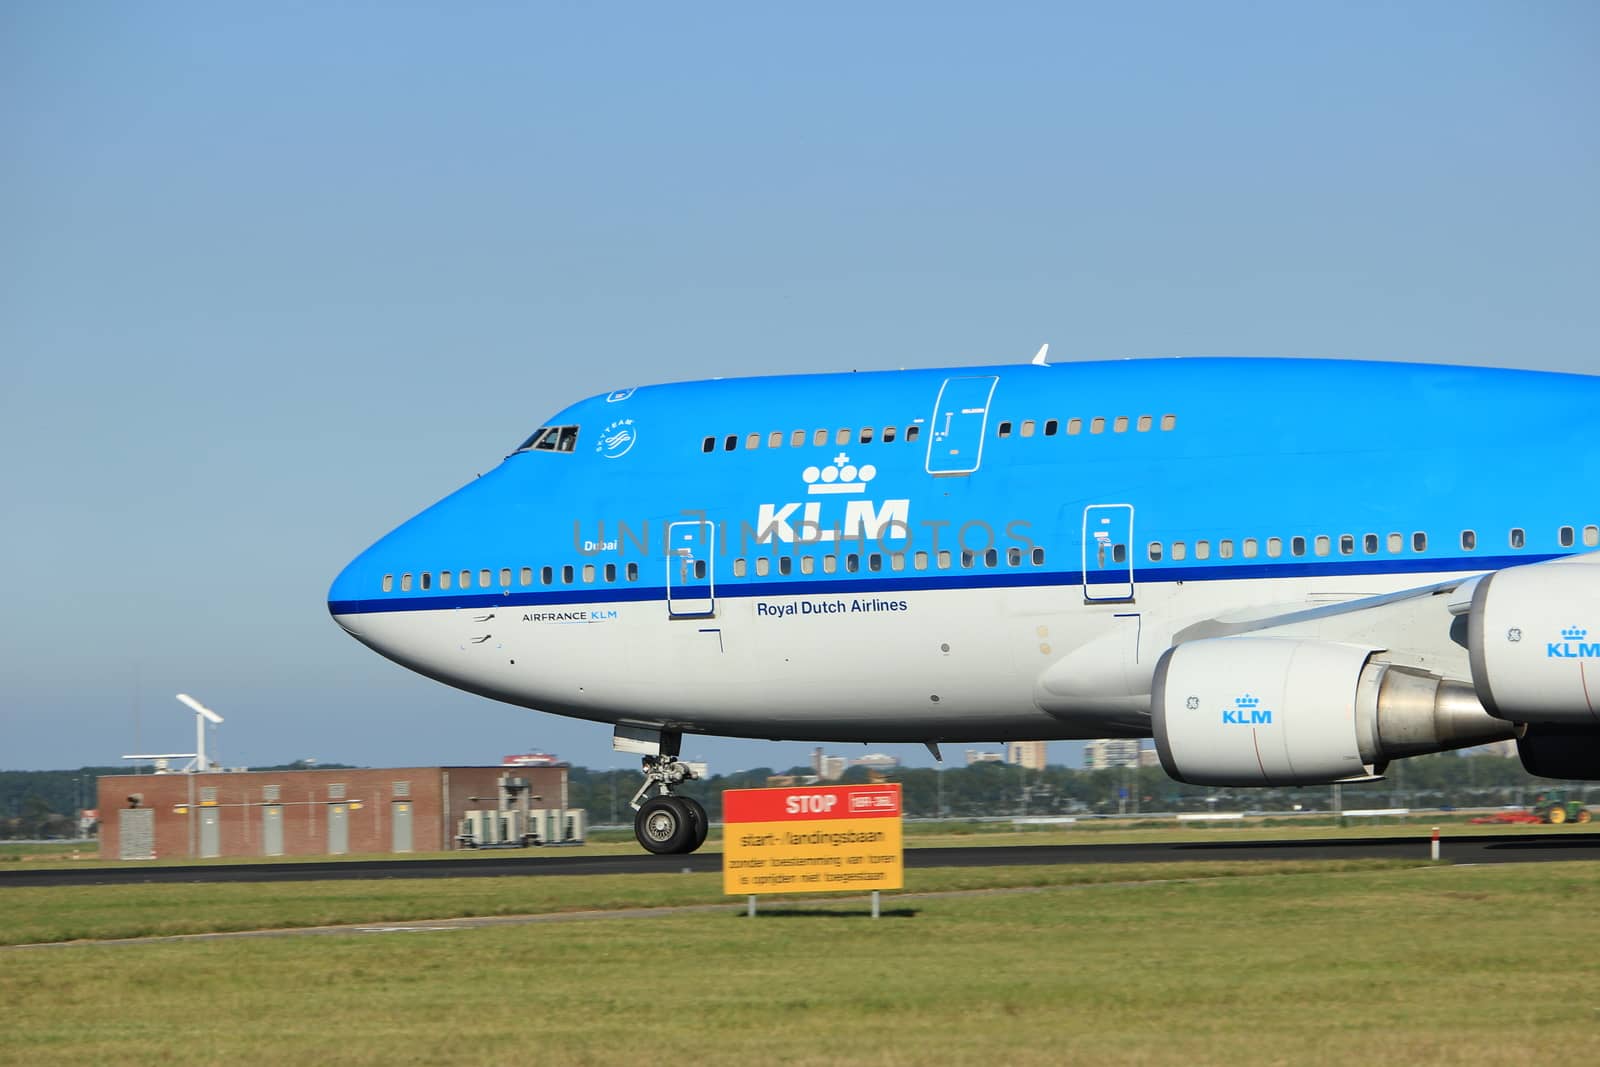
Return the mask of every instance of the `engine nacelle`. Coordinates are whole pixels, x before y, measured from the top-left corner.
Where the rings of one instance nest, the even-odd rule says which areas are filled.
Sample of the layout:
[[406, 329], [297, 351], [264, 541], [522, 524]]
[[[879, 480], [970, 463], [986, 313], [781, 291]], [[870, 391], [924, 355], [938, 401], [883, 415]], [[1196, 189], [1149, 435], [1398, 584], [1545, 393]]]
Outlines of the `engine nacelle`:
[[1512, 568], [1486, 575], [1476, 585], [1468, 619], [1468, 645], [1473, 679], [1481, 702], [1493, 714], [1509, 721], [1600, 726], [1600, 567], [1593, 555], [1560, 562]]
[[1318, 641], [1241, 637], [1191, 641], [1168, 650], [1157, 664], [1152, 694], [1152, 718], [1157, 750], [1168, 775], [1190, 784], [1259, 786], [1323, 784], [1365, 780], [1381, 775], [1390, 759], [1482, 744], [1516, 736], [1520, 728], [1485, 713], [1468, 684], [1372, 660], [1375, 648]]

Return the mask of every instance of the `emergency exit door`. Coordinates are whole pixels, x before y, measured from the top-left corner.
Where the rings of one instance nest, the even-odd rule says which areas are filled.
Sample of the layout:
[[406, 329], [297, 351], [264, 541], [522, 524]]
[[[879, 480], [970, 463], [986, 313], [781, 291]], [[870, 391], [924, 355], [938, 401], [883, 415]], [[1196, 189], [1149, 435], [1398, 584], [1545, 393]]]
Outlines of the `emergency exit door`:
[[935, 475], [970, 474], [980, 467], [990, 401], [998, 379], [994, 376], [949, 378], [943, 383], [935, 405], [929, 430], [926, 471]]
[[1101, 504], [1085, 508], [1083, 524], [1083, 596], [1087, 601], [1132, 601], [1135, 594], [1133, 571], [1133, 506], [1129, 504]]
[[666, 561], [666, 585], [669, 616], [675, 618], [712, 616], [715, 611], [714, 587], [715, 523], [695, 520], [670, 523], [668, 527], [668, 557]]

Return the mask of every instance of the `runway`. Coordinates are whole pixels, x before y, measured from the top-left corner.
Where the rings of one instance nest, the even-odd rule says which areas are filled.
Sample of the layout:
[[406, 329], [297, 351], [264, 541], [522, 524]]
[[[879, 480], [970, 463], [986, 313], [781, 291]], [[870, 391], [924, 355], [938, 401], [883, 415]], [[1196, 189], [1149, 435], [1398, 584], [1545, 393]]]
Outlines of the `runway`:
[[[327, 880], [719, 872], [723, 861], [720, 852], [683, 856], [625, 855], [589, 856], [577, 848], [508, 853], [467, 859], [339, 861], [38, 869], [0, 871], [0, 887], [102, 885], [156, 883], [270, 882]], [[1277, 860], [1321, 860], [1376, 858], [1427, 860], [1430, 838], [1421, 835], [1402, 838], [1141, 843], [905, 849], [906, 868]], [[1445, 837], [1441, 857], [1453, 863], [1495, 863], [1600, 860], [1600, 833], [1556, 833]]]

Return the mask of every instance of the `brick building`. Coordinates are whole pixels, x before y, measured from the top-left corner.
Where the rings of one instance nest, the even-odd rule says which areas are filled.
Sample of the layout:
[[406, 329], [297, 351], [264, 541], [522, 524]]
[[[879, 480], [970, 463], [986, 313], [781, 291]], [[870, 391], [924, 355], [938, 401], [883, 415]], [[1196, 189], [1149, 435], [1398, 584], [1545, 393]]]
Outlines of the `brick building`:
[[385, 769], [337, 769], [110, 776], [99, 778], [100, 854], [102, 859], [205, 858], [224, 856], [293, 856], [442, 851], [457, 847], [457, 829], [468, 812], [504, 809], [505, 783], [526, 780], [526, 806], [551, 815], [533, 823], [547, 827], [542, 839], [567, 826], [567, 767], [440, 767]]

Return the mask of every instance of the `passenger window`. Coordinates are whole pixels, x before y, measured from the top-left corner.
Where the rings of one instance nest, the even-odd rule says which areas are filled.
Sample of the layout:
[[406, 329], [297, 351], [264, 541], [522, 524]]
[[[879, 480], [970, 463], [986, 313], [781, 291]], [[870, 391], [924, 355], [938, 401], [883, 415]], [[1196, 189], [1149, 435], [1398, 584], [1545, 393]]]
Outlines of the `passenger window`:
[[574, 568], [570, 565], [564, 565], [562, 568], [562, 582], [569, 585], [573, 583], [574, 579]]
[[500, 571], [500, 584], [502, 587], [509, 588], [511, 584], [511, 570], [508, 568], [502, 568]]
[[960, 559], [962, 569], [970, 569], [973, 565], [975, 561], [975, 554], [969, 550], [963, 550]]
[[938, 569], [943, 570], [951, 569], [951, 553], [947, 550], [940, 550], [937, 555], [937, 563]]
[[1044, 436], [1056, 436], [1058, 429], [1058, 420], [1054, 419], [1048, 419], [1044, 425]]
[[815, 557], [807, 555], [800, 558], [800, 570], [803, 575], [809, 575], [813, 573], [815, 568]]
[[868, 444], [873, 442], [874, 432], [871, 427], [864, 427], [859, 431], [858, 438], [858, 443], [863, 444]]
[[1036, 566], [1042, 566], [1045, 561], [1045, 550], [1041, 547], [1036, 547], [1032, 549], [1031, 557], [1032, 563]]
[[431, 588], [431, 572], [423, 572], [419, 575], [420, 587], [421, 590], [426, 591]]
[[1393, 532], [1388, 535], [1388, 552], [1392, 554], [1399, 554], [1403, 551], [1404, 545], [1404, 537], [1399, 533]]
[[532, 585], [533, 577], [531, 567], [520, 567], [519, 582], [520, 586], [527, 587]]
[[869, 572], [879, 572], [882, 568], [882, 556], [878, 553], [871, 553], [867, 559]]
[[785, 555], [778, 558], [778, 571], [781, 576], [789, 576], [792, 572], [792, 557]]
[[1470, 529], [1465, 529], [1461, 531], [1460, 542], [1462, 550], [1469, 551], [1475, 550], [1476, 544], [1476, 538], [1475, 531]]
[[845, 555], [845, 569], [847, 573], [855, 573], [859, 571], [859, 558], [857, 554], [850, 553]]
[[732, 563], [731, 571], [734, 578], [742, 578], [746, 576], [746, 560], [742, 558], [735, 558]]
[[1171, 558], [1175, 561], [1181, 561], [1186, 559], [1187, 553], [1187, 547], [1184, 541], [1173, 542], [1171, 549]]
[[403, 573], [401, 580], [401, 591], [410, 591], [412, 587], [413, 576], [409, 573]]
[[1129, 419], [1125, 416], [1119, 416], [1114, 418], [1114, 432], [1119, 434], [1127, 431], [1129, 424]]
[[999, 561], [998, 551], [994, 548], [988, 548], [984, 554], [984, 563], [986, 567], [993, 568], [997, 566]]
[[1164, 414], [1161, 420], [1161, 431], [1170, 431], [1176, 428], [1176, 416], [1172, 414]]
[[1339, 553], [1342, 555], [1350, 555], [1354, 553], [1354, 537], [1350, 534], [1345, 534], [1340, 536], [1339, 541]]
[[1012, 425], [1011, 421], [1001, 421], [998, 425], [997, 437], [1006, 438], [1011, 435]]
[[724, 440], [724, 451], [733, 451], [737, 448], [738, 442], [738, 437], [734, 434], [728, 434]]
[[883, 443], [893, 443], [896, 438], [896, 429], [893, 425], [884, 427], [881, 439]]
[[906, 428], [905, 439], [908, 443], [916, 441], [920, 434], [920, 425], [913, 424]]
[[613, 563], [607, 563], [604, 568], [604, 580], [608, 583], [614, 583], [616, 580], [616, 565]]
[[1369, 533], [1363, 536], [1363, 551], [1367, 554], [1377, 554], [1379, 546], [1379, 539], [1377, 534]]
[[904, 552], [894, 553], [890, 555], [890, 566], [892, 571], [897, 572], [902, 572], [905, 568], [906, 558]]
[[1123, 563], [1127, 561], [1127, 545], [1119, 543], [1113, 546], [1112, 557], [1114, 563]]
[[584, 564], [582, 571], [582, 579], [584, 584], [592, 584], [596, 576], [596, 567], [592, 564]]
[[1162, 558], [1162, 543], [1158, 541], [1151, 541], [1148, 546], [1148, 556], [1151, 561], [1160, 561]]
[[913, 569], [917, 571], [926, 571], [928, 563], [928, 554], [924, 551], [916, 551], [913, 556]]
[[1021, 566], [1023, 559], [1023, 554], [1021, 548], [1017, 547], [1012, 547], [1007, 550], [1007, 564], [1012, 567]]
[[1584, 527], [1583, 536], [1583, 542], [1585, 546], [1592, 547], [1600, 543], [1600, 527], [1589, 525]]
[[1509, 540], [1510, 546], [1515, 549], [1520, 549], [1525, 547], [1525, 531], [1521, 528], [1513, 528], [1510, 532]]
[[1020, 426], [1020, 436], [1025, 438], [1032, 437], [1035, 432], [1035, 421], [1030, 419], [1022, 422]]
[[790, 446], [796, 448], [804, 446], [806, 439], [806, 431], [802, 430], [793, 430], [790, 436]]
[[1138, 432], [1147, 432], [1152, 428], [1153, 420], [1151, 416], [1145, 415], [1138, 416], [1137, 427]]
[[639, 572], [637, 562], [629, 562], [626, 566], [626, 580], [630, 582], [637, 581]]
[[828, 444], [829, 436], [827, 429], [817, 429], [813, 434], [812, 440], [814, 446], [825, 446]]
[[1232, 558], [1233, 554], [1233, 543], [1231, 539], [1224, 539], [1219, 542], [1218, 549], [1219, 558], [1226, 559]]
[[704, 560], [695, 560], [693, 570], [695, 579], [700, 580], [706, 579], [708, 572], [708, 563]]
[[492, 584], [492, 580], [491, 571], [487, 569], [481, 569], [479, 572], [479, 586], [483, 588], [489, 588]]
[[768, 441], [767, 448], [772, 449], [782, 448], [784, 437], [783, 431], [771, 431], [768, 436]]
[[1324, 557], [1330, 554], [1331, 548], [1331, 541], [1328, 535], [1319, 535], [1315, 537], [1314, 548], [1315, 556]]
[[754, 450], [759, 448], [761, 443], [761, 435], [755, 432], [747, 433], [745, 445], [746, 450]]
[[1291, 539], [1290, 545], [1291, 551], [1291, 555], [1295, 557], [1301, 557], [1305, 555], [1306, 549], [1306, 539], [1302, 536], [1296, 536]]
[[1195, 558], [1198, 560], [1205, 560], [1210, 558], [1210, 543], [1206, 540], [1198, 540], [1195, 546]]
[[1415, 532], [1412, 536], [1412, 547], [1415, 552], [1421, 553], [1427, 551], [1427, 536], [1425, 532]]
[[849, 428], [841, 428], [836, 432], [835, 439], [835, 443], [839, 445], [847, 445], [851, 443], [852, 433]]
[[1281, 556], [1282, 548], [1282, 543], [1280, 538], [1276, 537], [1269, 537], [1266, 544], [1267, 556], [1270, 558], [1277, 558]]
[[554, 573], [553, 568], [549, 566], [541, 567], [540, 576], [540, 581], [541, 585], [548, 586], [554, 583]]
[[822, 557], [822, 567], [823, 573], [830, 574], [835, 573], [837, 569], [837, 556], [829, 554]]
[[1091, 434], [1102, 434], [1105, 428], [1105, 419], [1102, 417], [1096, 417], [1091, 420], [1090, 429]]
[[391, 574], [385, 574], [382, 580], [382, 591], [386, 593], [393, 591], [394, 583], [394, 576]]
[[459, 587], [463, 589], [471, 588], [472, 584], [472, 572], [469, 570], [461, 570], [459, 577]]
[[1082, 430], [1082, 420], [1079, 418], [1072, 418], [1068, 420], [1067, 431], [1068, 435], [1079, 435]]
[[767, 557], [759, 557], [755, 559], [755, 574], [758, 576], [767, 576], [770, 572], [770, 559]]
[[1245, 558], [1254, 558], [1257, 554], [1257, 542], [1255, 538], [1247, 538], [1243, 540], [1242, 553]]
[[711, 436], [706, 436], [703, 441], [702, 450], [705, 453], [712, 453], [715, 449], [715, 438]]
[[446, 590], [451, 588], [454, 575], [452, 571], [441, 571], [439, 577], [439, 589]]
[[1572, 547], [1575, 542], [1575, 531], [1573, 527], [1569, 526], [1562, 526], [1559, 531], [1558, 536], [1558, 540], [1561, 547]]

